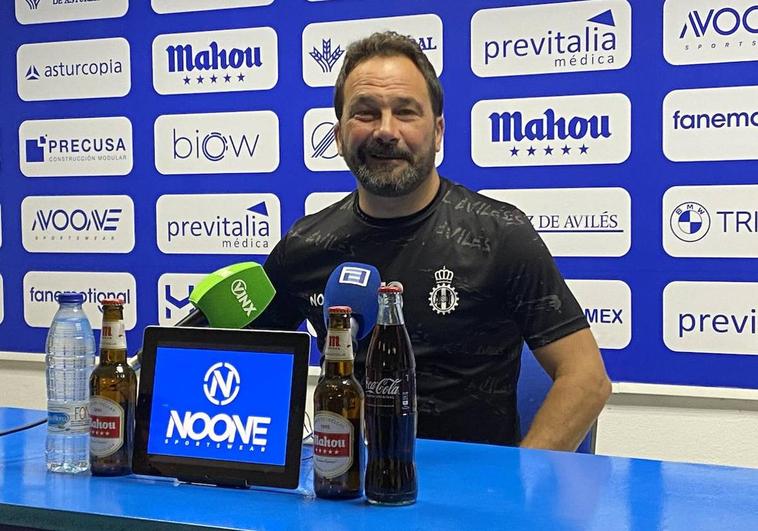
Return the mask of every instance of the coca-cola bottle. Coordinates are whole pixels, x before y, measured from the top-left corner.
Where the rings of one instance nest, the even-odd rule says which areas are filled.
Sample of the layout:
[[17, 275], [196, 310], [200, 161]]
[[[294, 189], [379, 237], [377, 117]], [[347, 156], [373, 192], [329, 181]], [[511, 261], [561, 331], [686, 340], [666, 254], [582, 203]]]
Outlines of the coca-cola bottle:
[[415, 364], [411, 343], [405, 326], [402, 310], [402, 286], [384, 286], [379, 289], [379, 310], [376, 327], [373, 332], [367, 354], [365, 376], [365, 412], [367, 447], [368, 454], [365, 482], [365, 494], [370, 503], [389, 505], [403, 505], [415, 503], [417, 495], [417, 482], [415, 462], [415, 445], [417, 418]]

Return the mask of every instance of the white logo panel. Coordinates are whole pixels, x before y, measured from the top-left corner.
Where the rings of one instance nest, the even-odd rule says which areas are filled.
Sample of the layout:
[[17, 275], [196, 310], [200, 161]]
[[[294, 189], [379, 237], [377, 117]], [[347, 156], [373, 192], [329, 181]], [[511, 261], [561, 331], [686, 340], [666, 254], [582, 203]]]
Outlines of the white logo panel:
[[665, 192], [663, 199], [663, 247], [669, 255], [677, 257], [758, 258], [758, 185], [733, 185], [731, 186], [688, 186], [672, 187]]
[[758, 355], [758, 283], [738, 282], [688, 282], [682, 281], [669, 283], [663, 291], [663, 321], [664, 343], [670, 349], [677, 352], [686, 352]]
[[162, 195], [156, 204], [157, 243], [160, 250], [167, 254], [250, 254], [267, 255], [281, 238], [280, 203], [277, 195], [269, 194]]
[[[350, 171], [343, 158], [338, 154], [334, 128], [337, 122], [333, 106], [328, 108], [315, 108], [308, 110], [304, 116], [303, 123], [304, 163], [308, 169], [315, 172], [324, 171]], [[444, 157], [444, 138], [439, 150], [435, 156], [435, 165], [439, 166], [442, 162]]]
[[617, 280], [567, 280], [566, 282], [582, 308], [600, 348], [609, 349], [622, 349], [627, 347], [631, 340], [631, 290], [625, 282]]
[[513, 204], [525, 213], [554, 256], [606, 256], [617, 257], [625, 255], [630, 250], [631, 240], [631, 199], [629, 193], [623, 188], [609, 187], [605, 188], [526, 189], [492, 190], [480, 190], [482, 194], [497, 200]]
[[758, 86], [735, 87], [681, 90], [672, 91], [665, 97], [663, 105], [663, 150], [668, 159], [674, 161], [747, 160], [758, 159], [758, 108], [755, 103], [758, 99]]
[[758, 60], [758, 3], [754, 0], [667, 0], [664, 4], [664, 56], [669, 63], [676, 65], [734, 62]]
[[271, 27], [157, 35], [152, 44], [153, 84], [156, 91], [162, 95], [177, 94], [232, 92], [270, 89], [276, 85], [278, 78], [278, 54], [277, 34]]
[[32, 24], [81, 20], [87, 20], [123, 17], [128, 9], [128, 0], [84, 1], [79, 2], [68, 0], [15, 0], [15, 12], [16, 18], [20, 24]]
[[275, 0], [181, 0], [181, 3], [174, 0], [151, 0], [153, 10], [157, 13], [161, 14], [212, 10], [270, 5]]
[[273, 111], [252, 111], [205, 114], [164, 115], [157, 118], [154, 125], [155, 145], [155, 166], [161, 174], [243, 173], [273, 172], [279, 165], [279, 119]]
[[166, 273], [160, 276], [158, 282], [158, 321], [160, 326], [171, 326], [188, 315], [194, 308], [189, 299], [190, 294], [194, 288], [206, 275], [200, 274]]
[[592, 0], [527, 6], [485, 9], [476, 12], [471, 20], [471, 68], [478, 77], [506, 76], [528, 74], [620, 69], [627, 65], [631, 56], [631, 7], [626, 0]]
[[315, 192], [307, 195], [304, 206], [305, 214], [306, 215], [314, 214], [336, 203], [351, 193], [352, 192]]
[[102, 311], [101, 302], [105, 299], [117, 298], [124, 301], [124, 320], [126, 330], [132, 330], [137, 324], [137, 294], [135, 278], [130, 273], [114, 272], [67, 272], [33, 271], [25, 275], [23, 281], [24, 305], [24, 319], [29, 326], [45, 328], [49, 327], [58, 308], [58, 304], [55, 299], [56, 295], [65, 291], [74, 291], [82, 293], [85, 299], [83, 308], [93, 329], [100, 329], [102, 321]]
[[118, 97], [127, 95], [131, 89], [130, 50], [128, 40], [121, 38], [102, 39], [26, 44], [19, 47], [17, 51], [17, 88], [19, 97], [25, 101]]
[[28, 196], [22, 202], [21, 209], [23, 246], [29, 252], [92, 253], [128, 253], [133, 249], [135, 240], [134, 213], [134, 204], [129, 196], [122, 195], [104, 196]]
[[34, 120], [24, 121], [19, 128], [19, 160], [22, 173], [28, 177], [51, 176], [125, 175], [131, 173], [133, 162], [132, 126], [127, 117], [102, 117], [98, 118], [64, 119], [60, 120]]
[[375, 32], [391, 30], [403, 35], [407, 35], [417, 41], [435, 69], [439, 77], [443, 67], [443, 51], [442, 20], [435, 14], [420, 14], [410, 16], [318, 23], [309, 24], [303, 31], [302, 44], [303, 80], [311, 87], [333, 86], [341, 68], [347, 46], [351, 43]]
[[476, 103], [471, 110], [472, 159], [478, 166], [486, 167], [570, 165], [621, 163], [627, 159], [631, 151], [631, 103], [625, 94], [608, 94], [564, 96], [560, 97], [483, 100]]

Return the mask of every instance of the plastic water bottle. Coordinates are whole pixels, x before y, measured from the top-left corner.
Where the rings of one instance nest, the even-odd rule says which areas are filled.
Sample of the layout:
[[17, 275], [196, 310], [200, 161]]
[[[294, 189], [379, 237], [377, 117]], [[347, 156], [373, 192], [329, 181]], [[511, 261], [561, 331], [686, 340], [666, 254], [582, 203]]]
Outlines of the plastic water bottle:
[[88, 412], [89, 394], [89, 378], [94, 366], [95, 341], [91, 326], [82, 308], [83, 294], [76, 292], [63, 292], [58, 295], [59, 308], [53, 319], [46, 341], [46, 352], [48, 412], [48, 431], [46, 447], [46, 462], [49, 471], [71, 473], [86, 472], [89, 468], [89, 439], [90, 421]]

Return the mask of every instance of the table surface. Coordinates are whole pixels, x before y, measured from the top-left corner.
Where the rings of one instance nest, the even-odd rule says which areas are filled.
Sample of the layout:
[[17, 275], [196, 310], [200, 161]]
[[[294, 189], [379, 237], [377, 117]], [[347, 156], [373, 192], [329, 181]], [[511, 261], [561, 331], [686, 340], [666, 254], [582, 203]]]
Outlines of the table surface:
[[0, 434], [32, 424], [45, 421], [47, 417], [46, 411], [6, 407], [0, 407]]
[[167, 479], [136, 477], [105, 478], [47, 473], [44, 462], [45, 425], [0, 437], [0, 523], [52, 528], [128, 530], [172, 528], [287, 529], [313, 529], [318, 531], [409, 529], [459, 530], [463, 529], [638, 530], [758, 530], [758, 470], [727, 467], [675, 463], [459, 443], [419, 440], [417, 450], [420, 490], [416, 505], [396, 508], [371, 506], [361, 500], [335, 502], [320, 500], [299, 494], [181, 484]]

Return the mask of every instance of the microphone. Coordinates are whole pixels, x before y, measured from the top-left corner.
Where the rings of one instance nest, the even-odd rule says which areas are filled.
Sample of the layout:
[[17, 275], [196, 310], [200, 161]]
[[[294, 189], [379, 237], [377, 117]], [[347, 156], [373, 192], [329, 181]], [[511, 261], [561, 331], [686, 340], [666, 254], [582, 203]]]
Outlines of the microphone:
[[224, 267], [208, 275], [197, 284], [188, 298], [195, 308], [189, 314], [174, 325], [180, 327], [204, 327], [242, 329], [262, 314], [274, 297], [276, 291], [262, 266], [254, 262], [241, 262]]
[[326, 326], [328, 326], [328, 310], [330, 306], [349, 306], [352, 310], [351, 328], [354, 338], [362, 339], [371, 333], [375, 325], [378, 311], [378, 300], [377, 293], [381, 283], [380, 274], [376, 267], [367, 264], [348, 262], [337, 266], [331, 274], [327, 282], [324, 292], [323, 313]]

